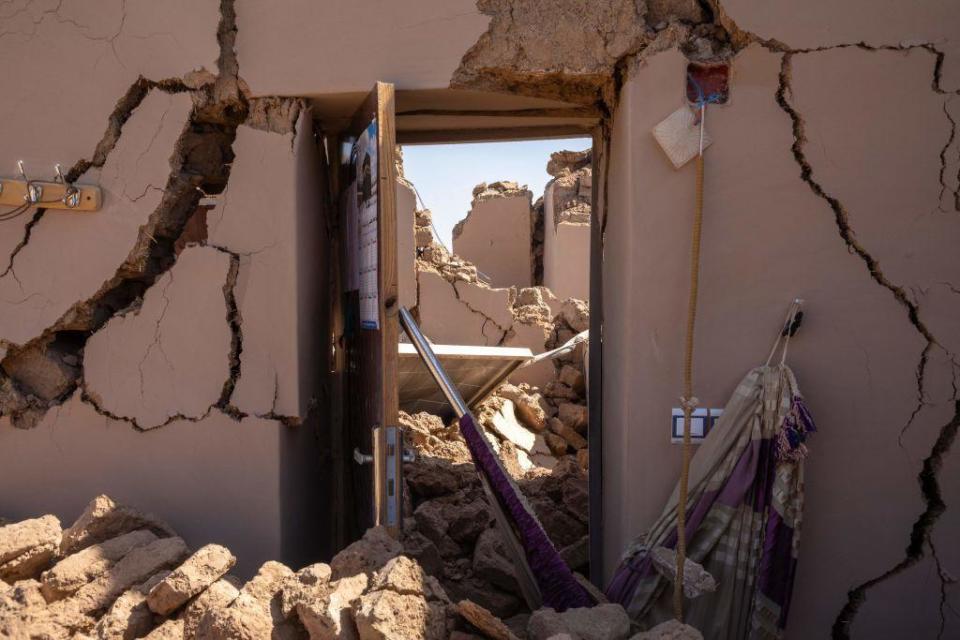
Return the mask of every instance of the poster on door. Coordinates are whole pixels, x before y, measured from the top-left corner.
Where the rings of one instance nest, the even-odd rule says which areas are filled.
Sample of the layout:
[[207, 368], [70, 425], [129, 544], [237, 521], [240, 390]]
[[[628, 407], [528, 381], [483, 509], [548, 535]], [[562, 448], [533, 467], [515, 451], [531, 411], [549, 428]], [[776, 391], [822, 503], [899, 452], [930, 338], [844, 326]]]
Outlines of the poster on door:
[[375, 330], [380, 328], [379, 308], [378, 275], [379, 258], [378, 245], [378, 230], [377, 169], [378, 165], [377, 148], [377, 122], [374, 118], [355, 143], [352, 156], [356, 180], [356, 204], [358, 215], [357, 239], [358, 243], [358, 262], [360, 317], [361, 328]]

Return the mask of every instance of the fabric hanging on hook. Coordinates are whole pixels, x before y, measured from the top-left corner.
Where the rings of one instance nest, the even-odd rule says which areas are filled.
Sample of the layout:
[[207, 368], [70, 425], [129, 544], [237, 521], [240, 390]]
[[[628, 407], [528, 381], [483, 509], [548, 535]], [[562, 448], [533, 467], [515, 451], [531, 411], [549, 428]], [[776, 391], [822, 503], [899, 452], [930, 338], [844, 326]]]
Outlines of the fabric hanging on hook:
[[[785, 363], [789, 334], [778, 337], [767, 363], [748, 372], [726, 405], [723, 414], [690, 462], [689, 503], [685, 527], [688, 557], [703, 566], [717, 581], [717, 590], [684, 603], [684, 620], [710, 639], [781, 638], [785, 629], [798, 557], [799, 534], [804, 497], [802, 488], [807, 437], [816, 430], [791, 369]], [[651, 626], [673, 617], [671, 584], [654, 568], [650, 551], [657, 547], [674, 548], [677, 543], [678, 485], [654, 526], [629, 546], [606, 592], [610, 601], [622, 604], [633, 618]], [[792, 326], [800, 307], [796, 302], [786, 324]], [[771, 363], [783, 340], [780, 362]]]

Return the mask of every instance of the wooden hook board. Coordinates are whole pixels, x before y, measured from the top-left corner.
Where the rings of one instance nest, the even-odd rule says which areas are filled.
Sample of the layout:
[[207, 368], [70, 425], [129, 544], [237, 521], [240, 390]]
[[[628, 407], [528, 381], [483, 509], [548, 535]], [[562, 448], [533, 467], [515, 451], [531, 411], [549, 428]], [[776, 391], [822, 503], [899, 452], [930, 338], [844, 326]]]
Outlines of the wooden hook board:
[[[79, 201], [75, 207], [68, 206], [64, 199], [69, 186], [59, 182], [31, 180], [29, 184], [41, 190], [39, 201], [30, 205], [47, 209], [61, 209], [79, 212], [93, 212], [99, 210], [102, 205], [102, 193], [100, 187], [89, 185], [73, 185], [80, 193]], [[21, 179], [0, 179], [0, 206], [9, 207], [19, 207], [27, 203], [28, 183]]]

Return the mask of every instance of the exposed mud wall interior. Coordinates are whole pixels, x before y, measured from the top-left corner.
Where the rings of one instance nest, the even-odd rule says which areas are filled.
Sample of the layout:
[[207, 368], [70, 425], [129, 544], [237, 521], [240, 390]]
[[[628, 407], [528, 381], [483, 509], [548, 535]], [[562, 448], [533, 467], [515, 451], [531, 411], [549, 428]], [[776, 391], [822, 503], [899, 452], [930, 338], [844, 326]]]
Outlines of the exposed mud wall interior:
[[327, 343], [326, 309], [325, 168], [310, 110], [298, 99], [252, 99], [242, 88], [233, 47], [236, 26], [232, 3], [117, 3], [12, 2], [1, 7], [0, 64], [5, 76], [22, 78], [0, 98], [0, 167], [10, 176], [21, 158], [30, 178], [51, 179], [54, 163], [63, 163], [66, 180], [100, 185], [105, 193], [103, 210], [89, 214], [39, 209], [0, 225], [5, 268], [0, 276], [0, 343], [3, 347], [0, 399], [0, 508], [9, 518], [29, 517], [45, 509], [70, 522], [94, 494], [107, 493], [162, 514], [198, 546], [214, 539], [247, 550], [240, 571], [247, 576], [269, 558], [301, 564], [324, 552], [318, 433], [326, 425], [319, 409]]
[[[958, 632], [958, 592], [946, 576], [960, 561], [955, 540], [960, 527], [960, 483], [955, 452], [946, 457], [958, 421], [956, 348], [960, 302], [952, 285], [960, 275], [956, 251], [960, 225], [955, 199], [957, 152], [951, 113], [955, 99], [937, 83], [938, 55], [921, 46], [879, 51], [856, 46], [785, 54], [754, 44], [741, 51], [734, 61], [731, 105], [710, 109], [705, 196], [706, 208], [696, 352], [696, 394], [703, 406], [722, 406], [746, 370], [763, 362], [793, 297], [806, 299], [807, 318], [788, 356], [819, 425], [806, 466], [806, 502], [798, 574], [790, 616], [790, 637], [824, 637], [843, 619], [855, 637], [937, 636], [946, 624], [945, 638]], [[688, 286], [688, 249], [694, 200], [694, 166], [675, 171], [652, 140], [650, 129], [678, 106], [687, 61], [677, 50], [653, 55], [629, 71], [614, 120], [604, 261], [604, 503], [607, 576], [618, 559], [615, 552], [654, 521], [678, 478], [681, 451], [669, 442], [669, 416], [681, 386], [682, 327]], [[854, 619], [847, 591], [893, 570], [870, 590]], [[906, 545], [920, 560], [898, 571]]]

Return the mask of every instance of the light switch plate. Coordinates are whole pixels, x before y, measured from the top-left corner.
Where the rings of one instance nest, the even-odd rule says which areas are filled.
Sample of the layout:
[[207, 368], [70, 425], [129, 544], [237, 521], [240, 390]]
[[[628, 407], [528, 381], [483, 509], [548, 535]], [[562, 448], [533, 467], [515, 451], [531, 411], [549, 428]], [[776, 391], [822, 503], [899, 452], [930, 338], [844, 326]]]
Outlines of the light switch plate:
[[[703, 441], [715, 425], [724, 409], [716, 408], [698, 408], [693, 413], [691, 423], [691, 443], [698, 444]], [[671, 443], [683, 443], [684, 417], [683, 408], [673, 408], [671, 419]]]

